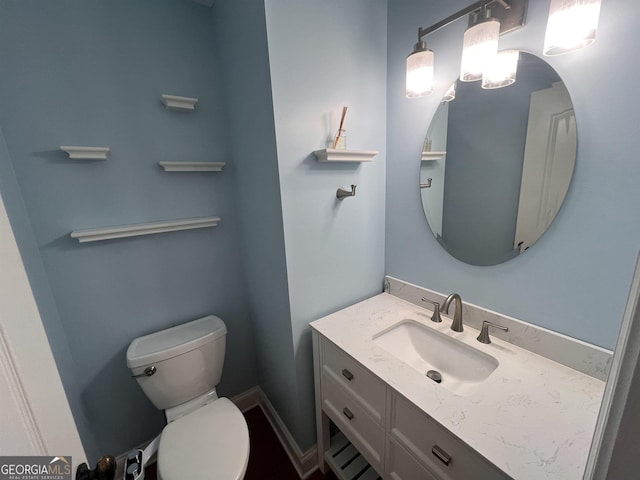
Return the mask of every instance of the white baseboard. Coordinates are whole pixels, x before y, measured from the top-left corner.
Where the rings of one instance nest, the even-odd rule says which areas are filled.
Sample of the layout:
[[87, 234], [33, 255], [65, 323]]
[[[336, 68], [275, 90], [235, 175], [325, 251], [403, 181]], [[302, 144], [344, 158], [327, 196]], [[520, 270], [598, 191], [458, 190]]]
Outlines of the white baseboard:
[[[259, 406], [270, 424], [298, 474], [302, 480], [306, 479], [318, 468], [317, 457], [317, 448], [315, 445], [304, 453], [300, 449], [296, 442], [279, 416], [273, 406], [259, 386], [255, 386], [246, 391], [229, 399], [238, 407], [240, 411], [245, 412], [250, 409]], [[124, 466], [126, 463], [128, 452], [134, 449], [144, 449], [151, 441], [147, 441], [140, 445], [133, 447], [117, 457], [116, 479], [120, 479], [124, 477]], [[151, 464], [155, 462], [155, 456], [147, 463]]]
[[301, 479], [305, 479], [311, 475], [318, 467], [317, 458], [317, 448], [315, 445], [305, 452], [302, 452], [294, 439], [270, 402], [260, 387], [255, 387], [258, 389], [260, 401], [259, 405], [267, 418], [289, 458]]
[[262, 392], [259, 386], [254, 386], [248, 390], [229, 399], [238, 407], [241, 412], [245, 412], [250, 409], [260, 405], [261, 403], [261, 394]]

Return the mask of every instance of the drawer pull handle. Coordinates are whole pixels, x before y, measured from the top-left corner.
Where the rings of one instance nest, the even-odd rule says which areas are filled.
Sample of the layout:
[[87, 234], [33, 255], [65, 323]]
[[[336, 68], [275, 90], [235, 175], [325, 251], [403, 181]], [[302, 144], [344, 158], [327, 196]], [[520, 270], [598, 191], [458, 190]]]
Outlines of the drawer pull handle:
[[351, 381], [354, 377], [354, 376], [349, 370], [345, 369], [342, 370], [342, 375], [349, 381]]
[[343, 408], [343, 413], [347, 419], [351, 420], [354, 418], [354, 414], [347, 408]]
[[451, 456], [449, 455], [437, 445], [432, 446], [432, 453], [443, 463], [448, 466], [451, 461]]

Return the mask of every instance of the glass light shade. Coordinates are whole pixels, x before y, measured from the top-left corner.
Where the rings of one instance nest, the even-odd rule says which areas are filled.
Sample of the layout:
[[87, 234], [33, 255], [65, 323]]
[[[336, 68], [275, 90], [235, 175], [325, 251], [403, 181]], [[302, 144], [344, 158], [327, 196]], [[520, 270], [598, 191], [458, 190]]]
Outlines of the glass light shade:
[[480, 80], [482, 77], [485, 65], [497, 55], [499, 34], [500, 30], [500, 22], [495, 19], [489, 18], [467, 29], [464, 34], [462, 58], [460, 79], [466, 82]]
[[407, 57], [406, 66], [406, 96], [409, 98], [421, 97], [432, 93], [434, 74], [434, 54], [432, 50], [426, 49], [415, 51]]
[[543, 53], [547, 56], [560, 55], [589, 45], [595, 41], [601, 4], [601, 0], [551, 0]]
[[498, 53], [494, 59], [488, 63], [483, 73], [482, 82], [482, 88], [487, 89], [494, 89], [504, 87], [513, 84], [516, 80], [517, 71], [519, 56], [519, 50], [506, 50]]
[[444, 102], [450, 102], [454, 100], [455, 99], [456, 91], [456, 82], [454, 82], [445, 93], [442, 100]]

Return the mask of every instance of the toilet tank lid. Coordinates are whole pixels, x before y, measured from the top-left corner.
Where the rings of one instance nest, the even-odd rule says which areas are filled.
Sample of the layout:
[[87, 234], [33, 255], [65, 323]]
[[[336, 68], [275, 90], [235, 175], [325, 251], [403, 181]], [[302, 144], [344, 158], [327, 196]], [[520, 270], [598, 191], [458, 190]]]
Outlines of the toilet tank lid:
[[135, 339], [128, 348], [126, 356], [128, 368], [134, 368], [149, 365], [191, 351], [226, 334], [227, 330], [223, 321], [218, 316], [210, 315], [205, 317], [141, 337]]

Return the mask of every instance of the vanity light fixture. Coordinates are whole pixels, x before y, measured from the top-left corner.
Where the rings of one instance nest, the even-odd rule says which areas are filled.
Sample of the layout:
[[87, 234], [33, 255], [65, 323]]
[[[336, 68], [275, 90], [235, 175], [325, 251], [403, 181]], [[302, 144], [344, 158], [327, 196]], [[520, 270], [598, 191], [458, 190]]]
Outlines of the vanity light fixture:
[[406, 74], [406, 97], [411, 98], [424, 96], [431, 93], [433, 88], [434, 68], [434, 55], [433, 51], [427, 48], [426, 43], [419, 38], [418, 42], [415, 44], [413, 52], [407, 57], [406, 64], [407, 73]]
[[517, 69], [520, 54], [519, 50], [506, 50], [500, 52], [487, 64], [482, 76], [482, 89], [492, 89], [501, 88], [512, 84], [516, 81]]
[[446, 92], [442, 100], [442, 102], [450, 102], [454, 100], [456, 95], [456, 82], [455, 80]]
[[561, 55], [589, 45], [595, 41], [600, 11], [601, 0], [552, 0], [550, 6], [543, 53], [547, 56]]
[[427, 28], [420, 27], [418, 31], [418, 43], [415, 44], [413, 52], [407, 57], [406, 88], [406, 97], [413, 98], [423, 96], [432, 92], [434, 77], [434, 52], [427, 48], [424, 37], [457, 20], [466, 16], [471, 16], [469, 28], [465, 33], [465, 44], [461, 79], [468, 81], [482, 78], [482, 68], [478, 69], [477, 65], [483, 65], [477, 60], [480, 53], [490, 51], [481, 40], [491, 37], [491, 51], [494, 57], [497, 52], [497, 41], [498, 35], [510, 32], [524, 26], [524, 19], [528, 4], [528, 0], [482, 0], [474, 3]]
[[500, 21], [491, 16], [491, 10], [487, 8], [487, 1], [484, 1], [480, 12], [472, 14], [472, 24], [464, 33], [460, 78], [461, 81], [468, 82], [480, 80], [483, 76], [484, 69], [494, 60], [498, 52], [498, 43], [500, 31]]

